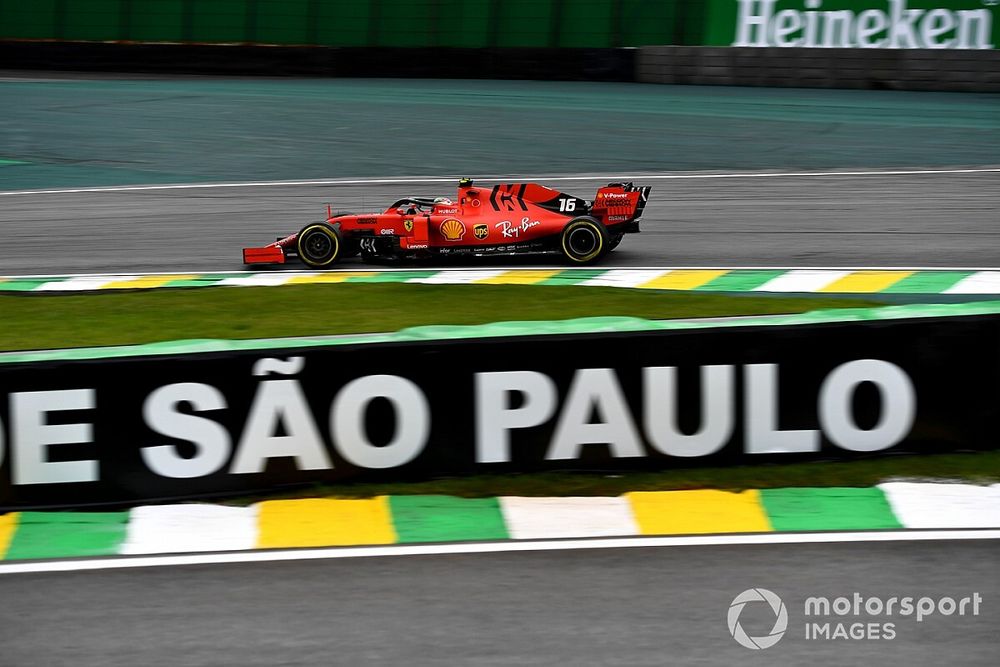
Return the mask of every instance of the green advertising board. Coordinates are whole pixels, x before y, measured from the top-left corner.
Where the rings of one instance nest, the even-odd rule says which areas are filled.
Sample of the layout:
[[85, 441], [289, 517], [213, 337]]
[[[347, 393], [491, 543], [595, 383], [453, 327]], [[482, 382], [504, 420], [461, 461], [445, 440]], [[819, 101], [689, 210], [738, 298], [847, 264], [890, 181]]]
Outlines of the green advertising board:
[[708, 46], [838, 48], [907, 49], [994, 49], [997, 43], [997, 33], [994, 27], [1000, 17], [1000, 0], [710, 0], [704, 44]]

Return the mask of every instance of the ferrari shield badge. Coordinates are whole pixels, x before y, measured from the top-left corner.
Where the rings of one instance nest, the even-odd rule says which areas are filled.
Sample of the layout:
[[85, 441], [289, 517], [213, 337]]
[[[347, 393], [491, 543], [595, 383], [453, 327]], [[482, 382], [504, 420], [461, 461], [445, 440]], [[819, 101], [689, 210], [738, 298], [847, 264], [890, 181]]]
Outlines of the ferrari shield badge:
[[412, 232], [413, 228], [413, 220], [411, 219], [406, 219], [403, 224], [406, 232]]

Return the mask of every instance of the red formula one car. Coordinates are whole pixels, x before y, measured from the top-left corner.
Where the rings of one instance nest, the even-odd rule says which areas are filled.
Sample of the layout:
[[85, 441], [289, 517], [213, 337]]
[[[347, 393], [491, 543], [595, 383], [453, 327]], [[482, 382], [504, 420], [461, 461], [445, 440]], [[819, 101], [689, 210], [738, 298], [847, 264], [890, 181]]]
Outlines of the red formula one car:
[[245, 264], [283, 264], [295, 256], [311, 269], [329, 268], [341, 259], [361, 254], [363, 261], [385, 261], [459, 255], [508, 255], [526, 253], [559, 253], [573, 264], [589, 264], [599, 260], [618, 245], [625, 234], [639, 232], [639, 221], [648, 198], [650, 187], [637, 187], [630, 183], [612, 183], [598, 190], [593, 201], [584, 200], [534, 183], [517, 183], [477, 188], [471, 179], [461, 179], [455, 201], [445, 197], [406, 197], [395, 202], [381, 213], [355, 214], [327, 212], [327, 220], [308, 224], [300, 231], [264, 247], [243, 249]]

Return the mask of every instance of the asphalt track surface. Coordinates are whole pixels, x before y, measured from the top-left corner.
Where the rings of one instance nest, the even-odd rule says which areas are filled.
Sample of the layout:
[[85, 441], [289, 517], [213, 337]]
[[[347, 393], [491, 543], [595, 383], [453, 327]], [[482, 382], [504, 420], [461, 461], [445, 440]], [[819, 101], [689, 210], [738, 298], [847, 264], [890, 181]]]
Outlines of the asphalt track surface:
[[[3, 665], [401, 665], [885, 665], [995, 665], [1000, 598], [996, 540], [908, 543], [866, 543], [647, 548], [371, 558], [255, 564], [170, 567], [0, 577], [0, 639]], [[931, 616], [918, 623], [914, 617], [852, 616], [809, 619], [835, 623], [894, 622], [895, 639], [805, 640], [804, 600], [809, 596], [851, 597], [857, 591], [863, 598], [900, 596], [961, 598], [978, 592], [983, 598], [979, 616]], [[727, 609], [738, 592], [758, 586], [777, 592], [789, 610], [788, 632], [778, 644], [761, 652], [744, 649], [731, 638], [727, 626]], [[767, 634], [774, 622], [765, 605], [749, 605], [739, 620], [750, 636]]]
[[[602, 177], [538, 178], [541, 183], [590, 199], [597, 187], [623, 175], [653, 187], [640, 234], [628, 238], [605, 262], [606, 266], [803, 267], [1000, 267], [1000, 171], [932, 173], [865, 173], [861, 175], [796, 175], [731, 173], [722, 177], [700, 174], [611, 175]], [[405, 194], [454, 195], [455, 182], [413, 182], [403, 184], [382, 182], [316, 185], [272, 185], [0, 195], [0, 227], [5, 238], [18, 241], [0, 246], [0, 275], [240, 270], [242, 247], [265, 244], [324, 216], [327, 202], [337, 210], [360, 212], [381, 209]], [[553, 256], [505, 260], [487, 259], [464, 262], [468, 265], [560, 265]], [[358, 259], [341, 263], [342, 268], [363, 268]], [[438, 262], [429, 266], [455, 266]]]

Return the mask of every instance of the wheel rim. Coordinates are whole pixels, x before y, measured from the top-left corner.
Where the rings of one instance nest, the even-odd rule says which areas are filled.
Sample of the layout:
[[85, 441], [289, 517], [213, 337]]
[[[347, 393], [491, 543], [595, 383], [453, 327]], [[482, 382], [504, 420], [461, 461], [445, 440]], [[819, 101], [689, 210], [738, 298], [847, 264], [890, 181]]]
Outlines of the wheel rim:
[[317, 230], [307, 235], [303, 244], [303, 248], [308, 258], [315, 261], [321, 261], [328, 258], [332, 248], [332, 239], [324, 232]]
[[584, 257], [594, 252], [599, 246], [600, 241], [596, 232], [588, 226], [581, 226], [571, 231], [567, 240], [567, 245], [571, 253], [577, 257]]

